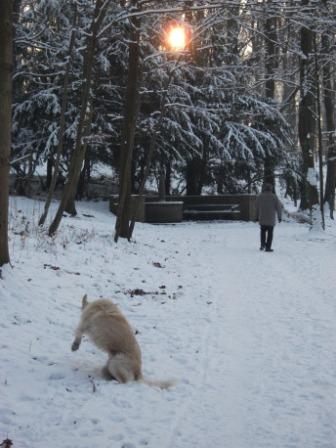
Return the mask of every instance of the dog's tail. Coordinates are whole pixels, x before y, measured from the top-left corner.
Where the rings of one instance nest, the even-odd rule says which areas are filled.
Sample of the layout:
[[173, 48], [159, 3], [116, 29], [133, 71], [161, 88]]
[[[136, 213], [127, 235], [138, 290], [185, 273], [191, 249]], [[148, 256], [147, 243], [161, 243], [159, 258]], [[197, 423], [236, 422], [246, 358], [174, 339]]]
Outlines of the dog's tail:
[[162, 389], [167, 389], [177, 384], [177, 381], [175, 380], [152, 380], [145, 378], [141, 377], [138, 381], [151, 387], [154, 387]]

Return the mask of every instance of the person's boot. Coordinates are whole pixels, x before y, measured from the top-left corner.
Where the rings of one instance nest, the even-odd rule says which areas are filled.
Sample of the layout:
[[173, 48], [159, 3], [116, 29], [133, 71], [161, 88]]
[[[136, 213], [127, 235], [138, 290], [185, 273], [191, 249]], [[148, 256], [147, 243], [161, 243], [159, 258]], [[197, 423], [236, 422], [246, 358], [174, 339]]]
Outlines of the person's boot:
[[268, 252], [273, 252], [274, 250], [270, 248], [266, 248], [265, 251]]

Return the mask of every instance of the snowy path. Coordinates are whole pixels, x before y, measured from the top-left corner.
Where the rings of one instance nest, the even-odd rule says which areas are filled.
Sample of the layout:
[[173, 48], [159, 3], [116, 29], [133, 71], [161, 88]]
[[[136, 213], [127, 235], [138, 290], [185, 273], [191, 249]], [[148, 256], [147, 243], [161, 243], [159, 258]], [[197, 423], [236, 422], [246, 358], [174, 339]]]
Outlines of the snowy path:
[[291, 241], [291, 247], [279, 248], [276, 254], [258, 253], [239, 246], [245, 238], [241, 230], [226, 239], [232, 241], [227, 248], [214, 242], [206, 262], [215, 266], [222, 259], [221, 268], [210, 273], [210, 293], [214, 300], [215, 311], [209, 323], [208, 346], [199, 388], [180, 417], [179, 425], [167, 447], [199, 447], [214, 446], [237, 447], [336, 447], [336, 406], [335, 402], [336, 358], [335, 303], [332, 290], [325, 286], [334, 284], [334, 266], [327, 255], [316, 253], [316, 242], [310, 244]]
[[[0, 284], [1, 317], [0, 327], [0, 443], [6, 437], [12, 438], [15, 448], [91, 448], [97, 446], [104, 448], [210, 448], [336, 448], [336, 323], [335, 271], [336, 233], [332, 228], [324, 235], [310, 233], [306, 227], [291, 223], [278, 226], [275, 233], [275, 253], [269, 254], [258, 252], [258, 227], [250, 223], [183, 224], [176, 226], [137, 226], [135, 244], [122, 242], [116, 246], [111, 240], [111, 215], [103, 212], [101, 204], [92, 210], [90, 205], [83, 206], [82, 212], [95, 218], [66, 220], [56, 242], [50, 242], [34, 232], [23, 239], [18, 227], [12, 238], [14, 270], [5, 272], [5, 281]], [[103, 381], [99, 372], [105, 356], [85, 340], [76, 354], [69, 352], [73, 331], [79, 317], [80, 296], [87, 291], [89, 297], [113, 297], [136, 329], [143, 354], [144, 374], [150, 378], [178, 378], [178, 384], [169, 391], [160, 391], [141, 384], [120, 385]], [[38, 205], [23, 201], [13, 205], [18, 214], [28, 216]], [[132, 296], [129, 291], [142, 287], [148, 295]]]

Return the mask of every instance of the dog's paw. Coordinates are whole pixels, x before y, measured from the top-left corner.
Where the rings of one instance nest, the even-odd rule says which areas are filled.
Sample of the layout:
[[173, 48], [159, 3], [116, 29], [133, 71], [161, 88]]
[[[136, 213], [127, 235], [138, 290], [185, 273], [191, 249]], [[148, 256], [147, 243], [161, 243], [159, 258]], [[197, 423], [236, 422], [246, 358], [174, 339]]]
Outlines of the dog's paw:
[[71, 350], [74, 351], [78, 350], [80, 345], [80, 343], [76, 341], [74, 341], [71, 347]]
[[103, 379], [110, 381], [114, 379], [110, 372], [111, 371], [109, 371], [107, 366], [104, 366], [101, 371], [101, 372]]

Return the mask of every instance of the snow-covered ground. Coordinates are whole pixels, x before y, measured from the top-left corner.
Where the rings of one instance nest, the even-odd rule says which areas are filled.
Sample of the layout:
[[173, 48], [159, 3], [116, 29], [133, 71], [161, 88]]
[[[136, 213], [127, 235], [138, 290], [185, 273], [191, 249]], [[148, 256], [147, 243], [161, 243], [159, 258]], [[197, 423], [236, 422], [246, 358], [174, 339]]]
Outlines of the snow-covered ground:
[[[36, 229], [36, 222], [44, 204], [14, 197], [11, 202], [11, 252], [13, 268], [5, 267], [0, 285], [0, 443], [7, 437], [13, 441], [13, 448], [140, 448], [146, 446], [152, 448], [336, 448], [336, 225], [331, 224], [325, 233], [310, 232], [306, 225], [284, 222], [275, 228], [274, 253], [259, 252], [258, 228], [257, 224], [235, 222], [189, 223], [162, 226], [136, 225], [134, 242], [113, 242], [114, 217], [108, 212], [106, 203], [83, 203], [78, 218], [64, 218], [56, 239], [50, 239]], [[118, 304], [136, 331], [142, 350], [145, 376], [152, 379], [177, 379], [177, 384], [169, 390], [161, 390], [138, 383], [123, 385], [106, 381], [99, 375], [106, 356], [85, 339], [78, 352], [71, 353], [73, 331], [79, 319], [81, 298], [85, 292], [91, 299], [101, 297], [110, 298]], [[135, 295], [137, 289], [145, 291], [145, 295]]]

